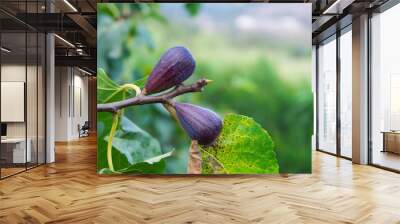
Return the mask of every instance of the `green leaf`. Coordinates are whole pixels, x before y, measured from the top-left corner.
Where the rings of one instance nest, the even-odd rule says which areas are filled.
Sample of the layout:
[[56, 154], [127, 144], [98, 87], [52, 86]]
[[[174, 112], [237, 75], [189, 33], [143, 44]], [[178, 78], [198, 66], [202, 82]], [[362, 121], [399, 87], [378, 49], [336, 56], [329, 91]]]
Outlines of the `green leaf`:
[[158, 156], [152, 157], [154, 158], [146, 159], [145, 162], [151, 164], [156, 163], [163, 159], [171, 156], [174, 151], [175, 150], [173, 150], [169, 152]]
[[159, 162], [152, 163], [152, 164], [145, 162], [138, 163], [131, 166], [125, 169], [120, 170], [118, 171], [122, 173], [139, 174], [161, 174], [165, 173], [165, 171], [166, 165], [164, 160], [160, 160]]
[[145, 76], [145, 77], [135, 80], [134, 83], [136, 85], [142, 89], [143, 89], [147, 81], [148, 75]]
[[[109, 77], [105, 72], [103, 69], [99, 68], [97, 72], [97, 102], [100, 103], [106, 103], [118, 101], [131, 97], [135, 96], [136, 92], [134, 90], [130, 89], [124, 89], [113, 81]], [[143, 77], [143, 78], [137, 80], [132, 83], [136, 85], [138, 86], [142, 89], [146, 83], [147, 77]]]
[[98, 13], [102, 15], [107, 15], [114, 18], [118, 18], [120, 17], [120, 13], [119, 10], [115, 4], [110, 4], [101, 3], [97, 4]]
[[[122, 116], [118, 130], [114, 138], [112, 154], [114, 167], [117, 170], [126, 168], [138, 163], [157, 157], [165, 158], [170, 156], [170, 154], [162, 154], [159, 142], [146, 132], [137, 126], [125, 116]], [[103, 69], [98, 69], [98, 102], [102, 103], [122, 100], [136, 93], [131, 90], [121, 89], [119, 85], [109, 78]], [[99, 170], [108, 167], [106, 151], [109, 136], [110, 128], [112, 124], [112, 114], [107, 112], [100, 112], [98, 115], [98, 154], [97, 165]], [[142, 88], [147, 80], [147, 76], [136, 81], [133, 83]]]
[[108, 90], [114, 90], [118, 89], [119, 86], [112, 80], [111, 80], [102, 68], [100, 68], [97, 70], [97, 74], [98, 88]]
[[103, 103], [121, 100], [124, 98], [123, 92], [119, 91], [119, 85], [109, 78], [103, 69], [98, 69], [97, 74], [97, 102], [99, 103]]
[[[162, 151], [158, 140], [154, 138], [149, 134], [127, 118], [123, 116], [120, 123], [120, 128], [115, 135], [113, 141], [113, 147], [126, 157], [126, 158], [130, 164], [134, 164], [140, 162], [142, 162], [146, 160], [162, 154]], [[108, 143], [108, 136], [104, 136], [104, 140]]]
[[190, 16], [194, 16], [197, 15], [201, 7], [201, 4], [199, 3], [187, 3], [186, 2], [185, 7]]
[[[164, 159], [169, 157], [173, 154], [173, 150], [163, 154], [159, 142], [149, 134], [126, 117], [122, 116], [118, 130], [113, 140], [113, 161], [116, 171], [122, 173], [164, 173], [166, 165]], [[108, 135], [104, 135], [103, 140], [106, 144], [108, 141]], [[106, 151], [104, 143], [104, 147], [103, 151]], [[100, 153], [104, 156], [105, 156], [105, 153]]]
[[100, 170], [99, 169], [98, 174], [115, 174], [117, 173], [112, 171], [108, 168], [104, 168]]
[[97, 173], [102, 174], [161, 174], [165, 172], [165, 162], [164, 160], [160, 160], [157, 162], [151, 163], [143, 162], [135, 164], [123, 169], [112, 172], [109, 168], [104, 168], [102, 169]]
[[162, 24], [166, 24], [168, 22], [166, 18], [159, 12], [159, 5], [155, 4], [150, 4], [150, 11], [148, 13], [148, 18], [154, 19]]
[[203, 161], [202, 173], [218, 173], [241, 174], [264, 174], [279, 173], [279, 167], [274, 148], [274, 144], [268, 132], [261, 127], [253, 118], [235, 114], [229, 114], [225, 116], [221, 133], [214, 146], [203, 147], [203, 153], [202, 151]]

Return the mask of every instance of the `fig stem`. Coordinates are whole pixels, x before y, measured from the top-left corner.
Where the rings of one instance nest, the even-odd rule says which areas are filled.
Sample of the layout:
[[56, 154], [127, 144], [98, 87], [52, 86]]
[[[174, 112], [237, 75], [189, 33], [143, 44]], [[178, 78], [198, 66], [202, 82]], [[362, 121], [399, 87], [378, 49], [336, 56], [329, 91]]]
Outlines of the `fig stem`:
[[[129, 84], [125, 84], [120, 87], [121, 88], [124, 90], [123, 93], [123, 99], [127, 98], [126, 97], [127, 90], [132, 89], [130, 90], [134, 90], [136, 94], [134, 95], [137, 96], [142, 93], [142, 92], [139, 86], [138, 86], [134, 84], [128, 83]], [[124, 114], [124, 109], [125, 108], [121, 109], [121, 116], [125, 115]]]
[[140, 87], [134, 84], [128, 83], [129, 84], [125, 84], [121, 86], [121, 88], [126, 89], [131, 89], [135, 91], [136, 92], [136, 96], [138, 96], [141, 92], [141, 91]]
[[178, 123], [178, 124], [180, 123], [178, 118], [176, 112], [175, 108], [173, 107], [171, 103], [167, 102], [165, 103], [163, 103], [164, 108], [168, 111], [171, 115]]
[[127, 99], [110, 103], [101, 104], [97, 104], [97, 112], [109, 112], [116, 113], [123, 108], [130, 106], [147, 104], [160, 103], [165, 103], [169, 101], [177, 96], [182, 95], [188, 93], [197, 92], [201, 92], [203, 87], [210, 83], [205, 79], [201, 79], [190, 85], [180, 85], [168, 92], [157, 95], [144, 95], [145, 90], [141, 93], [134, 97]]
[[112, 126], [110, 131], [108, 144], [107, 147], [107, 159], [109, 167], [109, 168], [113, 173], [114, 171], [112, 156], [112, 148], [113, 138], [115, 134], [118, 124], [119, 116], [119, 112], [115, 113], [113, 113], [113, 119]]
[[121, 92], [123, 92], [123, 94], [125, 94], [127, 90], [131, 89], [135, 91], [136, 95], [136, 96], [140, 94], [141, 92], [141, 91], [140, 87], [134, 84], [133, 84], [127, 83], [129, 84], [125, 84], [119, 87], [118, 90], [113, 93], [107, 97], [105, 101], [103, 102], [106, 102], [110, 100], [116, 95]]

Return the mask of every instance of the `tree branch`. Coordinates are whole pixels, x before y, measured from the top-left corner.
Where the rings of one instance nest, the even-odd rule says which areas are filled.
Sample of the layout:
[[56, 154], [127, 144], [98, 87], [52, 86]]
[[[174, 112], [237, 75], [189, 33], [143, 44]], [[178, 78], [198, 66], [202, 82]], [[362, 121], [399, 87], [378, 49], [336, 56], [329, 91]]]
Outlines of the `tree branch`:
[[97, 104], [97, 112], [111, 112], [115, 113], [119, 110], [126, 107], [136, 105], [140, 105], [156, 103], [168, 103], [172, 99], [177, 96], [188, 93], [195, 92], [201, 92], [204, 86], [206, 86], [210, 81], [205, 79], [201, 79], [190, 85], [181, 85], [170, 91], [163, 94], [158, 95], [154, 96], [148, 96], [143, 94], [143, 93], [135, 97], [115, 102], [103, 104]]

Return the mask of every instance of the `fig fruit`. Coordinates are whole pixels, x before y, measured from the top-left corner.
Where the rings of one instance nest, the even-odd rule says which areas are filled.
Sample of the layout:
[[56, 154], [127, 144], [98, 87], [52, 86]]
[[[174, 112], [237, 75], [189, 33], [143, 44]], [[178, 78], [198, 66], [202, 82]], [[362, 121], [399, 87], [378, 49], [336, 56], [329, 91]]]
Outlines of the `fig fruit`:
[[213, 143], [220, 133], [222, 126], [222, 122], [219, 116], [214, 112], [208, 109], [198, 106], [190, 104], [184, 103], [175, 103], [174, 105], [178, 119], [182, 126], [188, 134], [193, 140], [197, 140], [200, 145], [209, 145]]
[[157, 93], [165, 90], [177, 85], [181, 83], [190, 77], [194, 71], [195, 67], [195, 61], [189, 51], [189, 50], [182, 46], [178, 46], [169, 49], [162, 55], [159, 61], [154, 68], [151, 73], [149, 77], [145, 86], [145, 93], [148, 94]]

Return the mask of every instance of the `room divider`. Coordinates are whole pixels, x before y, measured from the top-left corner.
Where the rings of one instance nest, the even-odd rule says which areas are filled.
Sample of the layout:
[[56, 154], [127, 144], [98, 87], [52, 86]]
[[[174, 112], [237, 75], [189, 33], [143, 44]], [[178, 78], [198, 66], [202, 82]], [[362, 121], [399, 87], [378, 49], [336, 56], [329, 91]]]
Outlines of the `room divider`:
[[[46, 134], [45, 129], [45, 91], [46, 41], [44, 33], [28, 25], [23, 18], [29, 13], [36, 13], [43, 9], [40, 8], [40, 1], [30, 2], [20, 0], [16, 6], [5, 2], [0, 3], [0, 38], [0, 44], [1, 48], [0, 61], [0, 103], [1, 140], [0, 149], [0, 178], [2, 179], [38, 166], [45, 163], [46, 159], [45, 146], [45, 138]], [[11, 7], [16, 7], [17, 14], [13, 14], [6, 10]]]

